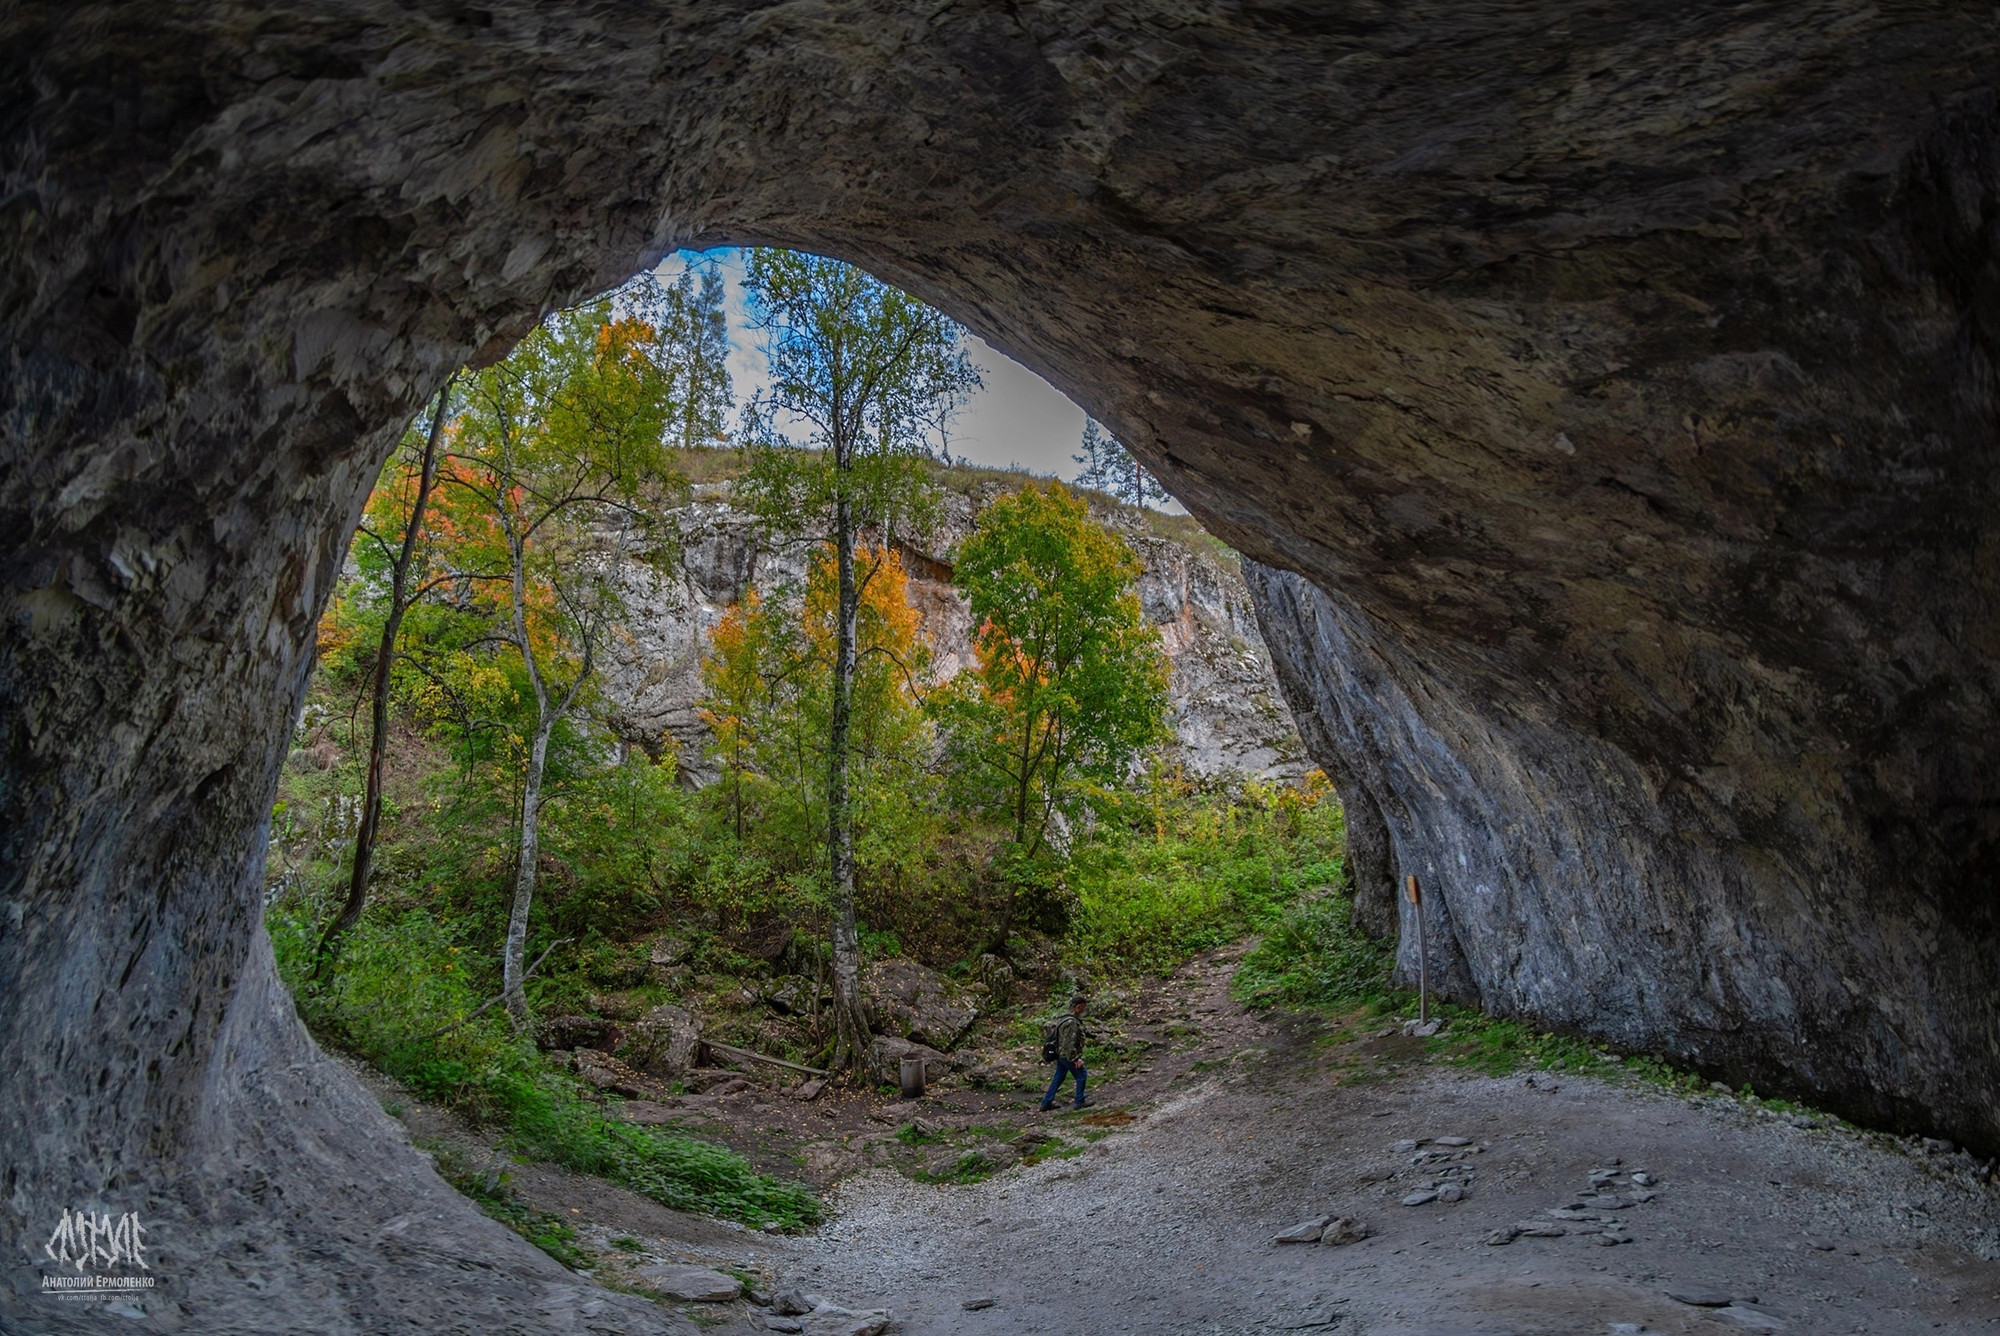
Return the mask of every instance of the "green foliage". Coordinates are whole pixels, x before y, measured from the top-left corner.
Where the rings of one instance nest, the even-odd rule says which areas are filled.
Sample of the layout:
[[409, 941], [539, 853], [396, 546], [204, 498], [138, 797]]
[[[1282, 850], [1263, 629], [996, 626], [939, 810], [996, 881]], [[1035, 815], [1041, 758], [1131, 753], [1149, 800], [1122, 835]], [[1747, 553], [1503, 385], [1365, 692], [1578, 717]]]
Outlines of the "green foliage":
[[1340, 880], [1344, 835], [1338, 804], [1323, 782], [1305, 791], [1250, 784], [1239, 794], [1203, 794], [1169, 778], [1156, 776], [1146, 794], [1127, 800], [1072, 852], [1066, 878], [1073, 897], [1067, 946], [1072, 955], [1116, 968], [1167, 971], [1198, 951], [1218, 946], [1278, 921], [1295, 899], [1311, 888]]
[[[702, 667], [706, 695], [700, 711], [713, 736], [710, 753], [723, 775], [707, 799], [738, 837], [775, 867], [795, 874], [817, 866], [824, 856], [836, 606], [835, 571], [830, 550], [815, 552], [803, 590], [779, 590], [768, 600], [753, 590], [716, 625]], [[856, 610], [856, 663], [851, 686], [849, 789], [856, 815], [856, 872], [864, 881], [916, 862], [935, 825], [935, 781], [929, 769], [932, 738], [914, 692], [929, 663], [901, 559], [894, 551], [863, 547], [856, 555], [862, 590]]]
[[1163, 738], [1167, 672], [1155, 630], [1145, 618], [1133, 586], [1142, 566], [1125, 542], [1093, 521], [1082, 499], [1054, 482], [997, 499], [981, 514], [955, 565], [953, 581], [966, 595], [978, 632], [978, 666], [939, 694], [937, 709], [947, 722], [959, 789], [966, 802], [1006, 817], [1017, 845], [1038, 852], [1053, 818], [1077, 819], [1085, 796], [1120, 783], [1139, 752]]
[[[546, 1067], [529, 1040], [515, 1036], [491, 1012], [474, 1016], [480, 990], [469, 983], [479, 967], [446, 926], [419, 909], [390, 918], [377, 911], [364, 919], [331, 988], [297, 992], [301, 1012], [320, 1038], [370, 1061], [420, 1095], [503, 1131], [508, 1148], [521, 1155], [619, 1182], [667, 1206], [793, 1228], [817, 1221], [818, 1204], [805, 1189], [758, 1174], [740, 1155], [726, 1148], [611, 1120], [583, 1097], [573, 1080]], [[282, 975], [297, 988], [309, 963], [313, 922], [281, 904], [269, 917]]]
[[1267, 930], [1261, 942], [1247, 955], [1233, 982], [1236, 993], [1252, 1005], [1286, 1004], [1343, 1007], [1380, 1003], [1400, 995], [1393, 983], [1393, 951], [1367, 938], [1352, 923], [1352, 899], [1344, 893], [1329, 890], [1291, 905]]

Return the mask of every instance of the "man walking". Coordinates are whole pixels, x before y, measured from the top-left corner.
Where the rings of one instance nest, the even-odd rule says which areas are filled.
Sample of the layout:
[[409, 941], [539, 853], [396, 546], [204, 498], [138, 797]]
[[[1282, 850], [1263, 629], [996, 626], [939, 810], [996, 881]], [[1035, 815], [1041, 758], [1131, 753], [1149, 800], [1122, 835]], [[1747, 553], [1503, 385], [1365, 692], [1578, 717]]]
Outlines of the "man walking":
[[1081, 1019], [1088, 1000], [1085, 995], [1079, 993], [1072, 998], [1069, 1012], [1056, 1022], [1045, 1042], [1044, 1056], [1055, 1061], [1054, 1078], [1040, 1106], [1041, 1111], [1047, 1112], [1056, 1100], [1067, 1077], [1073, 1073], [1075, 1080], [1075, 1108], [1080, 1109], [1090, 1103], [1085, 1094], [1087, 1073], [1083, 1060], [1083, 1052], [1087, 1036]]

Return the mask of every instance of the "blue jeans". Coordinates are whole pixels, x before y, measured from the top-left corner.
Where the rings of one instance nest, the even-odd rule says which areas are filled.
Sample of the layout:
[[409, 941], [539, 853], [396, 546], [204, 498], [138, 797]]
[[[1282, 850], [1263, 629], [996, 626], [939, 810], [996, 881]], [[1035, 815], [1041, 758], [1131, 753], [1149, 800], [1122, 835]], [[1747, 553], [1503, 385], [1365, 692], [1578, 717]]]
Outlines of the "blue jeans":
[[1087, 1071], [1080, 1060], [1074, 1063], [1067, 1060], [1057, 1059], [1054, 1078], [1040, 1106], [1044, 1110], [1050, 1108], [1056, 1099], [1066, 1078], [1073, 1073], [1075, 1078], [1075, 1105], [1080, 1108], [1084, 1105]]

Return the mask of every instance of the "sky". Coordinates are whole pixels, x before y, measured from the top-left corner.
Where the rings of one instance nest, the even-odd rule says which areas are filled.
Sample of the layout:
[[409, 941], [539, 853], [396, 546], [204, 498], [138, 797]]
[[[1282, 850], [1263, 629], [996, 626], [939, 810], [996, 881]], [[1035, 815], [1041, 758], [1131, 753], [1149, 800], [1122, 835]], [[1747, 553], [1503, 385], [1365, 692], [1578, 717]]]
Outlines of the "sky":
[[[1036, 474], [1074, 480], [1081, 467], [1072, 457], [1078, 453], [1085, 417], [1083, 411], [1039, 376], [974, 337], [968, 336], [968, 352], [984, 383], [951, 424], [949, 445], [954, 458], [997, 468], [1022, 467]], [[670, 283], [692, 263], [717, 262], [725, 278], [730, 332], [729, 372], [739, 405], [768, 381], [756, 332], [750, 328], [742, 288], [746, 262], [742, 250], [730, 249], [698, 253], [682, 252], [668, 257], [656, 272]], [[1186, 514], [1180, 503], [1170, 500], [1159, 508], [1169, 513]]]

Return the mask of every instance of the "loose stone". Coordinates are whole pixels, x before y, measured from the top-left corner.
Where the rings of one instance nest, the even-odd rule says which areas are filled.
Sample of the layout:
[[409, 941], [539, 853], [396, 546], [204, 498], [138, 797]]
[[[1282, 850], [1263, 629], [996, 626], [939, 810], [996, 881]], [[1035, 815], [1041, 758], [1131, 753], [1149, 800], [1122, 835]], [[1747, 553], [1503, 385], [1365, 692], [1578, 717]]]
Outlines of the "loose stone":
[[1337, 1217], [1328, 1223], [1320, 1238], [1321, 1246], [1342, 1246], [1358, 1242], [1370, 1236], [1371, 1229], [1360, 1220], [1350, 1217]]
[[675, 1299], [690, 1302], [725, 1302], [736, 1299], [744, 1288], [735, 1278], [705, 1267], [660, 1263], [640, 1269], [637, 1274], [644, 1283]]
[[1410, 1193], [1401, 1199], [1401, 1205], [1413, 1207], [1429, 1203], [1436, 1200], [1440, 1194], [1431, 1188]]
[[1327, 1222], [1326, 1216], [1314, 1220], [1304, 1221], [1285, 1230], [1274, 1236], [1273, 1243], [1280, 1245], [1317, 1243]]
[[964, 1311], [978, 1311], [993, 1307], [996, 1302], [993, 1298], [983, 1296], [964, 1300], [960, 1306]]
[[1707, 1287], [1690, 1286], [1672, 1288], [1665, 1291], [1667, 1297], [1690, 1306], [1708, 1308], [1717, 1308], [1729, 1305], [1732, 1297], [1728, 1292]]

